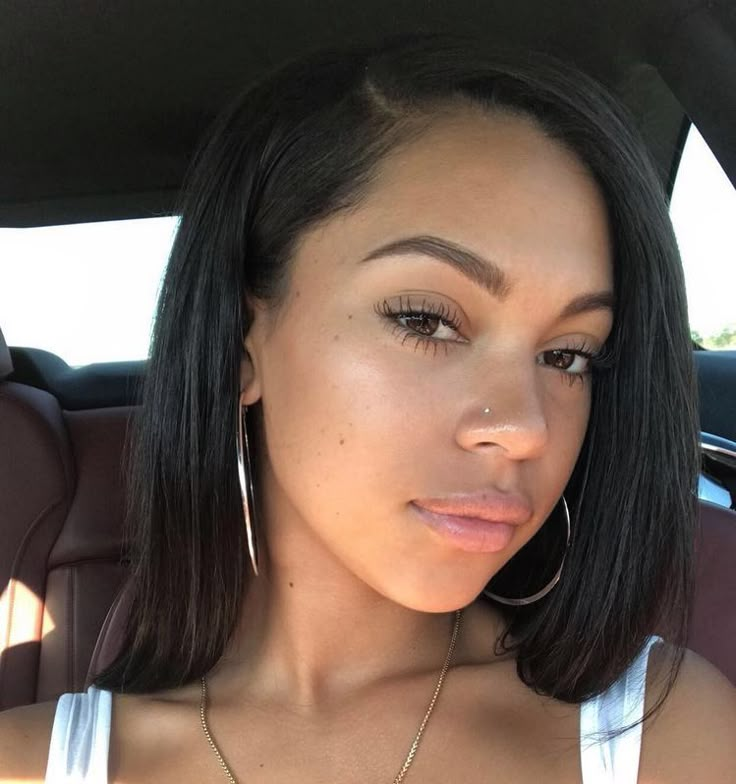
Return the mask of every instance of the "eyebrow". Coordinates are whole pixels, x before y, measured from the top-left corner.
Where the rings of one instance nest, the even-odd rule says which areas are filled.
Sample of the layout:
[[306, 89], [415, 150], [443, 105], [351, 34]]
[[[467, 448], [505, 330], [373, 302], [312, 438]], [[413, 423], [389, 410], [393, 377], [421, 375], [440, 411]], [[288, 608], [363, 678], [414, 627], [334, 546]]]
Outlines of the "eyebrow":
[[613, 312], [615, 300], [613, 293], [609, 291], [603, 291], [594, 293], [581, 295], [572, 300], [562, 311], [560, 315], [561, 319], [569, 318], [579, 314], [599, 310], [608, 310]]
[[363, 263], [381, 257], [396, 255], [420, 254], [434, 258], [450, 265], [472, 281], [481, 286], [499, 299], [503, 299], [508, 293], [511, 287], [506, 275], [500, 267], [493, 262], [482, 258], [468, 249], [438, 237], [423, 235], [396, 240], [374, 250], [359, 263]]
[[[495, 263], [457, 244], [435, 236], [422, 235], [400, 239], [383, 245], [372, 251], [359, 262], [364, 263], [380, 257], [419, 254], [431, 257], [448, 264], [472, 281], [485, 289], [498, 299], [504, 299], [511, 289], [511, 284], [503, 270]], [[597, 310], [614, 310], [614, 294], [610, 291], [601, 291], [580, 295], [567, 304], [560, 314], [561, 319]]]

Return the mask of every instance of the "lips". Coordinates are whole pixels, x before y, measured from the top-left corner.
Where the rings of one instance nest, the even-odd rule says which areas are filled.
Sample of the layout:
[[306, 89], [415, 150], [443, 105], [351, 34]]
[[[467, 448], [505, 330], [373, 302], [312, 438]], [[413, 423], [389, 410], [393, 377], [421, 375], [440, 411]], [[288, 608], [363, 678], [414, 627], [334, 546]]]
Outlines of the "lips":
[[528, 521], [532, 514], [531, 505], [520, 495], [493, 493], [479, 494], [415, 500], [410, 505], [420, 520], [444, 542], [456, 548], [470, 552], [499, 552], [510, 545], [514, 537], [516, 527]]
[[496, 492], [486, 492], [477, 494], [456, 495], [443, 498], [416, 499], [411, 503], [437, 515], [447, 515], [455, 517], [463, 517], [495, 523], [505, 523], [511, 525], [520, 525], [528, 521], [532, 514], [532, 507], [522, 495]]

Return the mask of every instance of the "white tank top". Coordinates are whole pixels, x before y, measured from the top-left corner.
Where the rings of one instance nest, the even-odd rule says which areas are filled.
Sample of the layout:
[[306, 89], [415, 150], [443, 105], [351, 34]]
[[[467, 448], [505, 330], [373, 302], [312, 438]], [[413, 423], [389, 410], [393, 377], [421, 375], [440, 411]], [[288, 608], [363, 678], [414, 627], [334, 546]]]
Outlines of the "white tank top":
[[[647, 665], [649, 650], [660, 638], [650, 637], [639, 655], [618, 681], [602, 694], [580, 705], [581, 768], [583, 784], [637, 784], [641, 741], [641, 723], [611, 740], [605, 737], [606, 733], [640, 721], [643, 715]], [[108, 784], [108, 757], [112, 708], [112, 693], [90, 686], [86, 693], [63, 694], [58, 701], [52, 732], [45, 782], [49, 784]]]

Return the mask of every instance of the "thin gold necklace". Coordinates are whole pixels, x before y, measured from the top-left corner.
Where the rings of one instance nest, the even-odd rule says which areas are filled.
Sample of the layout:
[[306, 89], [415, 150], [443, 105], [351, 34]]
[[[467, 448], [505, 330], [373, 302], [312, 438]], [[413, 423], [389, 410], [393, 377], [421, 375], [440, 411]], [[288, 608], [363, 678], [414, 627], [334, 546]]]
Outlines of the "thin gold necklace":
[[[449, 647], [433, 696], [406, 758], [399, 772], [393, 780], [393, 784], [400, 784], [403, 780], [413, 761], [418, 749], [420, 741], [440, 693], [445, 677], [450, 665], [461, 625], [462, 610], [457, 610], [455, 622]], [[207, 692], [206, 677], [201, 676], [200, 716], [202, 728], [209, 744], [217, 758], [221, 767], [231, 784], [237, 784], [237, 781], [226, 764], [213, 738], [208, 726], [206, 718], [207, 698]]]

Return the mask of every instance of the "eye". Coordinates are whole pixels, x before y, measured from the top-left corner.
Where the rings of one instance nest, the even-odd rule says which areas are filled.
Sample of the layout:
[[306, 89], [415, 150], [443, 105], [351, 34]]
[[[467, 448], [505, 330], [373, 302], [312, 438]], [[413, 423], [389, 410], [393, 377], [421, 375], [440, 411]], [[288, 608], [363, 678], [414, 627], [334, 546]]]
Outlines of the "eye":
[[541, 365], [559, 370], [562, 378], [568, 381], [571, 385], [578, 381], [582, 383], [595, 372], [605, 371], [613, 366], [613, 358], [610, 348], [605, 345], [600, 349], [593, 348], [584, 339], [579, 344], [545, 351], [538, 355], [537, 362]]
[[410, 329], [422, 336], [437, 339], [451, 339], [456, 330], [451, 323], [447, 322], [440, 317], [426, 312], [421, 313], [401, 314], [395, 316], [397, 323]]
[[402, 344], [409, 340], [415, 340], [415, 348], [423, 345], [425, 349], [430, 346], [445, 345], [451, 342], [467, 342], [459, 334], [460, 323], [456, 312], [443, 303], [429, 301], [425, 298], [418, 302], [409, 297], [402, 296], [397, 303], [391, 304], [386, 299], [376, 306], [375, 310], [390, 323], [395, 333], [402, 337]]
[[555, 349], [544, 352], [541, 356], [543, 364], [556, 368], [564, 372], [575, 375], [579, 375], [587, 373], [591, 370], [593, 353], [579, 349], [574, 350], [570, 349]]

